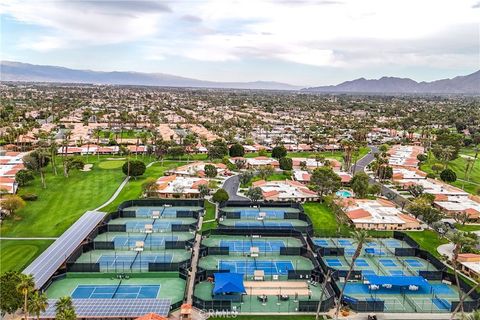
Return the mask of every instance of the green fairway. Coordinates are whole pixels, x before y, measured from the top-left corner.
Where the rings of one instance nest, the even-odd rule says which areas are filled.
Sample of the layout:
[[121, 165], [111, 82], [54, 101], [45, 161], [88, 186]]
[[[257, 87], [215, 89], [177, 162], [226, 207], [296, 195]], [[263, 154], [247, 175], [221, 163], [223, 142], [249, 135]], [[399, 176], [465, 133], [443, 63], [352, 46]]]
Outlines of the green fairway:
[[0, 273], [8, 271], [21, 271], [30, 263], [54, 241], [52, 240], [0, 240]]
[[[458, 158], [448, 163], [448, 168], [452, 169], [457, 174], [457, 180], [451, 184], [468, 192], [472, 194], [477, 194], [477, 191], [480, 190], [480, 159], [476, 160], [470, 174], [465, 178], [465, 170], [467, 162], [466, 157], [473, 157], [475, 153], [474, 153], [473, 149], [462, 149]], [[430, 155], [429, 160], [421, 164], [420, 169], [428, 173], [435, 173], [432, 169], [432, 165], [436, 163], [440, 163], [440, 161], [436, 160], [432, 153]]]
[[429, 252], [433, 255], [437, 257], [441, 256], [437, 250], [438, 246], [448, 243], [448, 240], [439, 237], [439, 236], [435, 231], [429, 230], [424, 230], [422, 231], [410, 231], [406, 232], [409, 236], [419, 244], [421, 249], [423, 249]]
[[101, 211], [110, 212], [116, 211], [118, 206], [124, 201], [134, 199], [138, 199], [142, 194], [142, 185], [144, 181], [148, 178], [158, 178], [162, 176], [165, 171], [176, 167], [182, 164], [174, 161], [164, 161], [163, 166], [162, 166], [161, 162], [155, 162], [152, 166], [148, 167], [144, 175], [135, 179], [131, 179], [126, 185], [115, 200], [110, 204], [106, 207]]
[[39, 176], [29, 185], [20, 189], [20, 193], [34, 193], [38, 195], [38, 200], [27, 202], [27, 206], [18, 212], [18, 220], [10, 218], [5, 221], [1, 228], [2, 235], [6, 237], [50, 237], [60, 235], [86, 211], [97, 207], [109, 199], [125, 177], [120, 169], [103, 169], [99, 167], [99, 162], [105, 161], [104, 157], [100, 157], [100, 161], [95, 157], [90, 156], [87, 162], [93, 164], [92, 170], [87, 172], [77, 171], [71, 171], [68, 179], [62, 175], [61, 157], [58, 157], [58, 175], [54, 175], [50, 167], [46, 168], [46, 179], [47, 189], [42, 189]]

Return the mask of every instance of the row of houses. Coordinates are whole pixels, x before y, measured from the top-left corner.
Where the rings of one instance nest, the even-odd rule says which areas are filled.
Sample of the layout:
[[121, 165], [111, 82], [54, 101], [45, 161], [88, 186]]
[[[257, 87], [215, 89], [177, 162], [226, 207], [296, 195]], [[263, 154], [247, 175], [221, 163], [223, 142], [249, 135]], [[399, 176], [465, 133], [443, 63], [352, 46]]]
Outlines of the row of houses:
[[2, 190], [2, 193], [12, 194], [16, 193], [18, 186], [15, 180], [16, 173], [24, 168], [23, 160], [22, 160], [26, 153], [16, 152], [7, 152], [4, 150], [0, 150], [0, 190]]

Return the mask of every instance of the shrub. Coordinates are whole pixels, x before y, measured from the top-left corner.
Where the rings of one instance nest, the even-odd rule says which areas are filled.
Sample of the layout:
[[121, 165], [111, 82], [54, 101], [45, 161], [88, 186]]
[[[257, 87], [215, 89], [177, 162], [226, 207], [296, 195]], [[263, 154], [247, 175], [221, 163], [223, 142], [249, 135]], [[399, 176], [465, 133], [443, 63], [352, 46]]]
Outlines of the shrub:
[[229, 150], [229, 155], [232, 157], [243, 157], [245, 153], [244, 147], [241, 144], [237, 143], [231, 146]]
[[418, 153], [417, 158], [420, 162], [424, 162], [424, 161], [428, 160], [428, 156], [425, 154], [419, 154]]
[[38, 199], [38, 195], [33, 193], [24, 193], [26, 194], [21, 194], [20, 196], [23, 200], [28, 201], [34, 201]]
[[446, 182], [455, 182], [457, 178], [456, 174], [453, 170], [449, 169], [444, 169], [440, 174], [441, 181], [442, 180]]
[[145, 163], [139, 160], [132, 160], [125, 162], [122, 167], [122, 170], [125, 175], [130, 175], [128, 176], [136, 177], [140, 176], [144, 174], [146, 170], [146, 166]]
[[272, 157], [278, 159], [286, 157], [287, 153], [287, 151], [285, 147], [283, 146], [277, 146], [272, 149]]
[[280, 169], [285, 170], [292, 170], [293, 164], [293, 162], [291, 158], [286, 158], [284, 157], [279, 159], [279, 163]]

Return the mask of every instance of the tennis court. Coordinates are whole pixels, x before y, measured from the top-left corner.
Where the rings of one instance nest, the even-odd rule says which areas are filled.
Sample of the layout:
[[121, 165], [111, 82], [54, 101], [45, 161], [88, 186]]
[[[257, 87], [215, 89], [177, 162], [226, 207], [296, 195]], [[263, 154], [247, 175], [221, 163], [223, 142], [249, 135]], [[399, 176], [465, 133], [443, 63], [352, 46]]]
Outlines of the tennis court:
[[280, 240], [258, 240], [250, 239], [250, 241], [234, 240], [224, 240], [220, 241], [220, 247], [228, 247], [230, 252], [234, 252], [249, 253], [251, 248], [255, 247], [259, 248], [260, 252], [279, 252], [281, 248], [286, 247], [284, 241]]
[[148, 234], [147, 235], [143, 234], [144, 235], [137, 235], [131, 236], [127, 235], [121, 236], [115, 236], [113, 239], [116, 248], [119, 247], [130, 248], [135, 247], [137, 241], [143, 241], [146, 247], [152, 246], [157, 247], [164, 246], [166, 241], [177, 241], [179, 237], [175, 236], [163, 236]]
[[263, 209], [252, 209], [242, 210], [240, 213], [240, 217], [243, 219], [255, 219], [259, 217], [262, 217], [266, 219], [284, 219], [284, 211], [272, 209], [265, 209], [261, 208]]
[[152, 298], [156, 298], [160, 289], [160, 285], [80, 285], [72, 292], [71, 297], [74, 299], [133, 299]]
[[101, 268], [113, 269], [118, 268], [137, 268], [148, 267], [148, 263], [170, 263], [173, 259], [173, 255], [169, 253], [157, 254], [144, 254], [139, 253], [135, 255], [109, 255], [107, 254], [101, 255], [97, 261], [100, 265]]
[[341, 259], [335, 258], [325, 258], [325, 259], [327, 266], [332, 267], [342, 267], [343, 265], [343, 263], [339, 260]]
[[179, 211], [196, 212], [203, 210], [201, 207], [193, 206], [192, 207], [186, 206], [161, 206], [155, 207], [151, 206], [141, 207], [133, 206], [135, 207], [129, 207], [122, 210], [129, 211], [135, 211], [137, 217], [152, 217], [154, 213], [162, 218], [176, 218]]
[[244, 228], [261, 228], [265, 227], [278, 228], [291, 228], [293, 227], [292, 223], [288, 222], [284, 222], [264, 221], [236, 221], [234, 225], [235, 227]]
[[220, 260], [218, 266], [218, 270], [228, 270], [234, 273], [239, 273], [249, 275], [253, 275], [255, 270], [263, 270], [266, 275], [272, 275], [276, 274], [281, 275], [287, 275], [289, 270], [294, 270], [292, 262], [287, 260], [283, 261], [258, 261], [254, 260], [246, 261], [228, 261]]

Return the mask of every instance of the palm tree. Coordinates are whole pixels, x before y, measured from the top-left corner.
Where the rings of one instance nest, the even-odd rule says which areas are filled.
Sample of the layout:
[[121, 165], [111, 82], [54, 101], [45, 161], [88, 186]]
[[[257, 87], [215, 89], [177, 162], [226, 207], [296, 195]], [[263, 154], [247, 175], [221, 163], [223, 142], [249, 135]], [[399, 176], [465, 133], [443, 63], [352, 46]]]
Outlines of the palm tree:
[[31, 297], [29, 309], [30, 312], [36, 315], [37, 319], [40, 319], [40, 313], [45, 311], [48, 306], [48, 299], [45, 293], [41, 293], [37, 290], [32, 297]]
[[[464, 310], [463, 307], [462, 294], [463, 296], [462, 290], [460, 286], [458, 274], [458, 257], [461, 252], [461, 247], [471, 245], [475, 242], [472, 238], [465, 236], [464, 232], [459, 231], [454, 233], [453, 233], [448, 236], [449, 240], [452, 242], [454, 246], [452, 260], [452, 264], [454, 271], [455, 278], [456, 284], [458, 288], [460, 301], [459, 306], [461, 312], [463, 317]], [[457, 312], [453, 312], [450, 319], [454, 319], [455, 313]]]
[[24, 305], [23, 312], [24, 310], [25, 320], [29, 319], [28, 318], [28, 295], [35, 289], [35, 285], [33, 276], [29, 275], [21, 274], [20, 278], [20, 282], [17, 285], [17, 291], [24, 295]]
[[56, 314], [55, 318], [58, 320], [72, 320], [76, 319], [76, 316], [71, 297], [67, 296], [63, 297], [61, 297], [56, 303], [55, 305], [56, 309]]
[[352, 238], [353, 242], [357, 244], [357, 246], [352, 258], [351, 264], [343, 285], [337, 302], [335, 314], [335, 319], [338, 319], [338, 316], [341, 304], [345, 289], [354, 267], [356, 259], [360, 256], [363, 246], [365, 242], [369, 241], [369, 237], [366, 230], [357, 230], [352, 233]]

